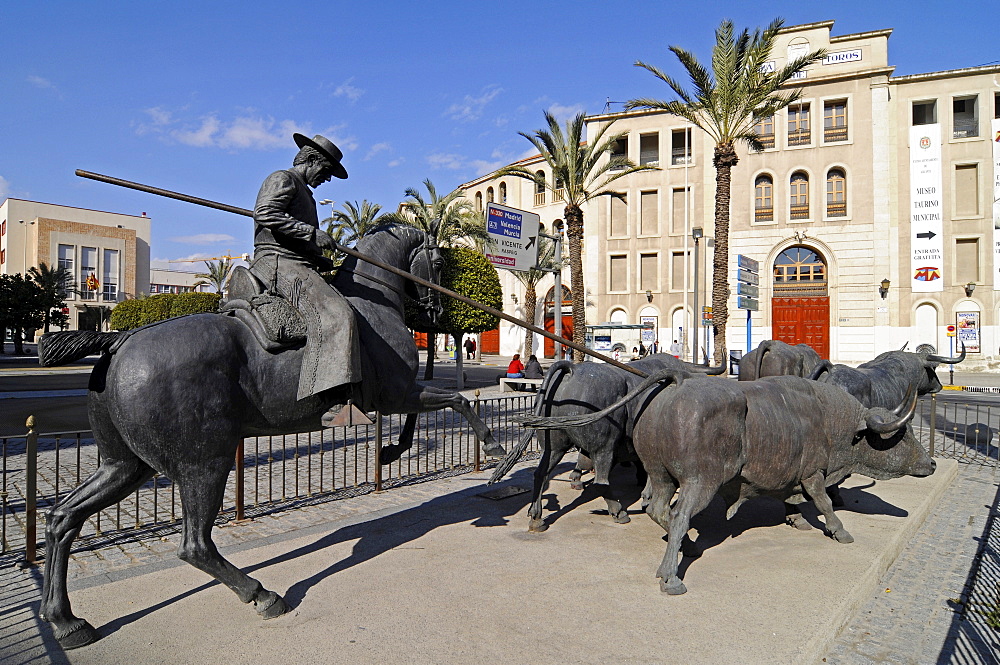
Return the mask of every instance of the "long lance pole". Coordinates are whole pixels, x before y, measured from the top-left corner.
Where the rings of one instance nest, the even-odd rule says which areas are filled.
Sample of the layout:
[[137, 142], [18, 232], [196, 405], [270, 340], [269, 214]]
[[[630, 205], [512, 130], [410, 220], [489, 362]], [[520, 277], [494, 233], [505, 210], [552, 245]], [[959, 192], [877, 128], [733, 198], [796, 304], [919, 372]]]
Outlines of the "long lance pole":
[[[458, 293], [361, 253], [350, 247], [335, 243], [337, 250], [434, 290], [495, 316], [548, 338], [617, 367], [644, 378], [648, 377], [646, 373], [617, 361], [612, 358], [549, 332], [503, 312], [478, 302]], [[253, 212], [250, 210], [114, 177], [78, 169], [74, 173], [81, 177], [191, 203], [253, 218]]]

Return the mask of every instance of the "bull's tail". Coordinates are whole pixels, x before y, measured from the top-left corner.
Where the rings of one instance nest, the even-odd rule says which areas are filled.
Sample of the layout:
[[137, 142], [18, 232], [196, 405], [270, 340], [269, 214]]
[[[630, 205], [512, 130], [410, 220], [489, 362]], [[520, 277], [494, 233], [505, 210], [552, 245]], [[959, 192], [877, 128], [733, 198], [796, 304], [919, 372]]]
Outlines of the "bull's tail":
[[720, 375], [727, 372], [727, 363], [724, 362], [717, 366], [709, 366], [708, 361], [707, 354], [706, 352], [705, 363], [703, 364], [698, 364], [687, 362], [684, 363], [691, 371], [711, 376]]
[[[572, 374], [574, 364], [570, 361], [560, 361], [551, 365], [543, 383], [536, 395], [534, 413], [536, 417], [546, 416], [546, 405], [551, 406], [549, 397], [551, 391], [550, 387], [564, 374]], [[529, 428], [523, 433], [519, 442], [498, 464], [490, 478], [487, 484], [493, 484], [503, 479], [520, 459], [526, 450], [534, 434], [534, 430]]]
[[757, 348], [757, 353], [755, 373], [755, 378], [761, 378], [762, 374], [761, 374], [764, 357], [770, 349], [771, 345], [774, 340], [763, 340]]
[[811, 380], [822, 381], [824, 374], [832, 373], [834, 366], [831, 361], [824, 359], [814, 368], [807, 378]]
[[67, 364], [98, 352], [108, 352], [110, 348], [122, 334], [118, 332], [75, 331], [64, 331], [47, 333], [40, 338], [38, 344], [38, 357], [40, 366], [55, 366]]
[[523, 426], [534, 429], [562, 429], [587, 425], [599, 420], [633, 399], [658, 383], [666, 381], [679, 385], [684, 379], [686, 374], [685, 370], [674, 368], [666, 368], [650, 375], [627, 394], [616, 402], [601, 411], [577, 416], [561, 416], [551, 417], [531, 416], [520, 419]]

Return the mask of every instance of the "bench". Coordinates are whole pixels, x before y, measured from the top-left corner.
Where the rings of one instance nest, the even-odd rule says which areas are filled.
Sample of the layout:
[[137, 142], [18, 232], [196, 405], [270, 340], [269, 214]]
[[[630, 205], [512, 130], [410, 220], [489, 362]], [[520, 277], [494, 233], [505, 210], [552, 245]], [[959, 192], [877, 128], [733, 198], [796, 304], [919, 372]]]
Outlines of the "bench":
[[521, 391], [526, 392], [525, 385], [541, 386], [543, 379], [515, 378], [501, 377], [499, 380], [502, 392]]

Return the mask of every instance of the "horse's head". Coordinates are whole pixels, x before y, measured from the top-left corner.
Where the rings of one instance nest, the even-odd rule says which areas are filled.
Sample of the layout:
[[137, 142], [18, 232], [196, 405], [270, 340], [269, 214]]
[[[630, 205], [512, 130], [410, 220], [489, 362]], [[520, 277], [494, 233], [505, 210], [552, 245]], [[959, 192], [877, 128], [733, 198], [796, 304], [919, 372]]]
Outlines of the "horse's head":
[[[416, 247], [410, 255], [410, 265], [409, 272], [434, 284], [440, 284], [444, 258], [441, 249], [430, 235], [425, 235], [424, 239], [420, 246]], [[438, 291], [419, 284], [415, 284], [418, 306], [422, 314], [432, 326], [437, 326], [443, 313], [440, 295]]]

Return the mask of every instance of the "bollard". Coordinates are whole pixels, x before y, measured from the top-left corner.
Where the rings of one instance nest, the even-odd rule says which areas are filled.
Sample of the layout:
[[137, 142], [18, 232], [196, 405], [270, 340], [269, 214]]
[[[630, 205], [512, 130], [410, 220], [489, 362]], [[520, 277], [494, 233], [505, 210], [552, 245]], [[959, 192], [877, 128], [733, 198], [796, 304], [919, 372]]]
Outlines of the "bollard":
[[29, 416], [26, 422], [29, 431], [26, 436], [26, 472], [25, 495], [25, 557], [21, 567], [27, 567], [36, 565], [37, 517], [37, 465], [38, 435], [35, 429], [35, 416]]
[[936, 419], [936, 393], [931, 393], [931, 410], [929, 422], [930, 433], [929, 450], [929, 454], [933, 457], [935, 453], [935, 441]]
[[382, 438], [382, 415], [380, 411], [376, 411], [375, 424], [375, 465], [375, 485], [374, 492], [378, 493], [382, 491], [382, 467], [381, 460]]
[[244, 440], [241, 439], [236, 452], [236, 483], [235, 492], [236, 514], [236, 521], [239, 522], [245, 519], [244, 500]]
[[[474, 472], [481, 472], [481, 452], [482, 442], [477, 439], [474, 448]], [[479, 409], [480, 405], [480, 389], [475, 389], [475, 399], [473, 403], [473, 412], [481, 418], [482, 416]]]

